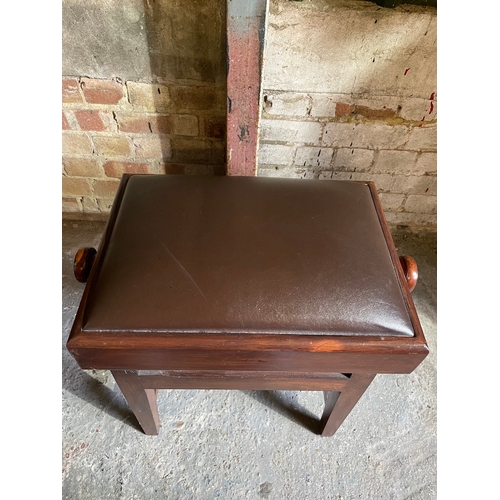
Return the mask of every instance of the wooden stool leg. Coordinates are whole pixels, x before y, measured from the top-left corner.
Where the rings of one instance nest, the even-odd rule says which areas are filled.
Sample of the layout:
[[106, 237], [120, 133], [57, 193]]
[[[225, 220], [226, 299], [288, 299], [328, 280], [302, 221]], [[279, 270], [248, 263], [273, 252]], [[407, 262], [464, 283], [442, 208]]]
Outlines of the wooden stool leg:
[[345, 388], [342, 392], [328, 391], [324, 391], [325, 403], [325, 407], [320, 426], [322, 436], [327, 437], [332, 436], [338, 429], [373, 380], [375, 376], [374, 374], [352, 374]]
[[145, 389], [141, 383], [140, 378], [135, 371], [117, 371], [113, 370], [112, 373], [119, 387], [142, 428], [146, 435], [157, 435], [159, 431], [160, 423], [157, 405], [157, 389]]

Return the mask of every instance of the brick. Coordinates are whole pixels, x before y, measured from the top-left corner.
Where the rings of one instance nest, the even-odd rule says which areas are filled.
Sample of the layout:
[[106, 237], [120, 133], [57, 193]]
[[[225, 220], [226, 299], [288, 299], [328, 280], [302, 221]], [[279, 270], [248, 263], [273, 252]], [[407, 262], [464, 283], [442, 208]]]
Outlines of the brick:
[[350, 172], [340, 171], [325, 170], [321, 172], [320, 173], [318, 178], [321, 180], [352, 180], [354, 173]]
[[404, 212], [387, 212], [385, 215], [388, 222], [391, 226], [398, 225], [403, 225], [416, 228], [420, 227], [435, 228], [437, 223], [437, 216], [432, 214], [423, 214]]
[[160, 165], [160, 172], [158, 173], [163, 173], [171, 175], [180, 175], [184, 174], [184, 170], [186, 166], [187, 165], [175, 164], [167, 163], [163, 163], [161, 164]]
[[356, 129], [356, 125], [349, 123], [330, 123], [325, 126], [322, 142], [324, 145], [338, 147], [358, 147], [363, 146], [357, 138]]
[[100, 112], [96, 110], [75, 110], [74, 114], [81, 130], [88, 131], [105, 131], [106, 127], [103, 121], [100, 116]]
[[71, 128], [71, 127], [63, 110], [62, 115], [62, 130], [70, 130]]
[[124, 173], [131, 174], [142, 174], [153, 173], [149, 167], [148, 163], [127, 162], [109, 161], [103, 165], [103, 168], [107, 177], [121, 178]]
[[360, 105], [355, 106], [354, 114], [362, 116], [366, 118], [381, 119], [387, 119], [395, 117], [397, 113], [397, 109], [392, 109], [385, 106], [378, 108], [367, 106]]
[[[428, 116], [427, 120], [436, 118], [434, 113], [428, 114], [430, 108], [429, 101], [423, 99], [411, 98], [405, 99], [400, 97], [390, 96], [370, 96], [370, 98], [354, 98], [349, 102], [345, 102], [346, 96], [342, 95], [331, 94], [318, 97], [325, 102], [338, 103], [335, 112], [335, 116], [340, 117], [356, 114], [369, 118], [384, 119], [400, 116], [408, 120], [420, 120], [425, 112]], [[311, 115], [322, 115], [315, 110], [314, 95], [313, 96], [313, 106]]]
[[111, 209], [114, 202], [114, 198], [101, 198], [96, 201], [101, 212], [106, 213], [110, 212]]
[[409, 195], [405, 203], [404, 208], [406, 212], [410, 212], [430, 214], [436, 214], [437, 208], [436, 196], [418, 195]]
[[96, 200], [90, 197], [83, 197], [82, 200], [82, 204], [83, 212], [86, 213], [98, 213], [101, 211], [98, 204]]
[[138, 114], [122, 113], [116, 111], [115, 115], [118, 125], [118, 132], [139, 133], [152, 133], [151, 117]]
[[216, 170], [220, 167], [219, 166], [213, 165], [205, 165], [169, 163], [162, 163], [160, 171], [157, 173], [161, 173], [169, 175], [221, 175], [225, 174], [225, 169], [222, 174]]
[[119, 136], [93, 136], [93, 141], [95, 148], [97, 154], [108, 157], [125, 156], [130, 156], [132, 153], [131, 143], [127, 137]]
[[120, 83], [112, 80], [107, 80], [83, 78], [82, 77], [81, 86], [86, 102], [92, 104], [107, 104], [109, 105], [118, 104], [124, 96], [123, 87]]
[[332, 166], [336, 169], [359, 170], [357, 171], [369, 170], [372, 164], [375, 153], [374, 150], [353, 148], [340, 148], [335, 151], [333, 159]]
[[78, 123], [76, 119], [72, 110], [66, 108], [63, 112], [69, 126], [70, 131], [71, 130], [77, 131], [79, 130]]
[[409, 132], [408, 127], [400, 125], [394, 126], [378, 123], [355, 124], [351, 123], [333, 123], [326, 124], [323, 136], [323, 144], [327, 146], [352, 148], [381, 149], [394, 149], [403, 145], [407, 139]]
[[91, 189], [88, 181], [85, 179], [66, 177], [62, 177], [62, 191], [63, 197], [68, 197], [77, 196], [75, 197], [83, 196], [87, 196], [91, 194]]
[[136, 133], [146, 134], [153, 133], [157, 134], [162, 133], [164, 134], [171, 133], [171, 121], [169, 115], [161, 114], [128, 113], [116, 112], [116, 118], [118, 125], [118, 130], [121, 132]]
[[427, 153], [422, 153], [418, 156], [415, 167], [415, 172], [418, 173], [424, 174], [428, 173], [432, 174], [437, 172], [437, 153], [429, 153], [425, 152]]
[[389, 119], [397, 116], [398, 111], [400, 108], [400, 103], [401, 99], [399, 97], [391, 96], [380, 96], [372, 95], [368, 98], [357, 97], [353, 99], [354, 109], [354, 113], [360, 117], [371, 119]]
[[336, 116], [336, 112], [337, 102], [340, 96], [320, 94], [311, 94], [311, 107], [310, 116], [317, 117], [332, 117]]
[[139, 158], [146, 158], [151, 159], [166, 160], [171, 158], [171, 146], [170, 139], [164, 135], [156, 134], [152, 134], [148, 136], [140, 136], [132, 138], [133, 144], [135, 148], [135, 156]]
[[86, 135], [79, 133], [63, 132], [62, 141], [62, 153], [70, 155], [81, 154], [90, 154], [94, 151], [90, 139]]
[[423, 122], [426, 122], [437, 119], [437, 102], [433, 100], [418, 98], [407, 98], [401, 100], [401, 106], [398, 115], [405, 120], [411, 120]]
[[397, 211], [401, 209], [405, 198], [405, 194], [380, 193], [379, 196], [384, 212], [391, 211]]
[[63, 157], [63, 165], [66, 172], [68, 176], [75, 177], [102, 177], [103, 173], [101, 168], [95, 159], [83, 158], [79, 158]]
[[173, 87], [170, 89], [173, 106], [178, 112], [201, 111], [225, 111], [226, 103], [225, 93], [219, 89], [212, 87], [182, 86], [183, 87]]
[[295, 167], [295, 177], [302, 179], [319, 179], [319, 177], [323, 171], [322, 172], [319, 168], [309, 167]]
[[119, 180], [93, 180], [92, 185], [93, 191], [96, 198], [114, 198], [120, 182]]
[[62, 78], [62, 103], [83, 103], [83, 97], [80, 91], [80, 84], [76, 78]]
[[335, 114], [334, 116], [338, 117], [349, 116], [353, 114], [354, 114], [355, 109], [354, 105], [340, 102], [337, 102], [335, 108]]
[[318, 122], [310, 122], [286, 120], [261, 119], [261, 140], [269, 141], [309, 144], [316, 145], [320, 143], [322, 131], [322, 124]]
[[278, 115], [303, 117], [309, 114], [311, 105], [309, 96], [306, 94], [292, 92], [278, 93], [273, 93], [267, 92], [265, 102], [265, 112], [270, 115]]
[[172, 157], [174, 162], [183, 163], [192, 163], [209, 162], [211, 159], [211, 145], [209, 141], [196, 139], [190, 139], [172, 138]]
[[174, 114], [170, 116], [171, 126], [171, 134], [181, 136], [198, 136], [198, 118], [193, 115], [178, 114]]
[[414, 176], [406, 176], [398, 175], [393, 177], [393, 181], [391, 187], [391, 192], [409, 194], [416, 194], [437, 195], [437, 177], [428, 175]]
[[224, 139], [226, 138], [226, 119], [225, 115], [220, 117], [203, 117], [203, 124], [200, 135], [202, 135], [209, 138]]
[[372, 167], [374, 171], [383, 172], [410, 173], [416, 169], [414, 168], [417, 156], [417, 152], [405, 151], [382, 150], [378, 152]]
[[121, 132], [125, 132], [141, 134], [166, 134], [173, 135], [198, 136], [198, 118], [193, 115], [167, 115], [132, 113], [116, 113], [116, 118], [118, 123], [118, 127]]
[[330, 166], [334, 151], [332, 148], [310, 147], [298, 147], [297, 150], [294, 161], [295, 165], [303, 166], [326, 167]]
[[81, 207], [78, 201], [78, 199], [74, 198], [67, 197], [63, 197], [62, 200], [62, 212], [64, 213], [79, 212], [81, 211]]
[[267, 164], [274, 165], [292, 165], [295, 151], [294, 147], [286, 145], [268, 144], [260, 144], [258, 152], [258, 166]]
[[161, 161], [156, 159], [157, 160], [151, 160], [147, 162], [149, 171], [152, 174], [165, 174], [165, 163]]
[[213, 166], [211, 165], [186, 165], [184, 169], [184, 173], [187, 175], [213, 175], [214, 171], [213, 170]]
[[171, 102], [169, 87], [159, 84], [150, 84], [134, 82], [127, 82], [126, 86], [127, 86], [129, 101], [133, 106], [139, 106], [154, 111], [164, 111], [169, 110]]
[[225, 141], [217, 141], [213, 140], [215, 141], [211, 141], [212, 153], [212, 163], [220, 165], [226, 165], [226, 145]]
[[298, 178], [300, 174], [297, 174], [296, 169], [293, 165], [271, 166], [266, 165], [261, 167], [259, 166], [256, 174], [260, 177], [268, 177], [291, 178]]
[[406, 145], [404, 149], [417, 151], [428, 150], [437, 150], [437, 128], [434, 124], [433, 126], [414, 127], [411, 132], [409, 139]]

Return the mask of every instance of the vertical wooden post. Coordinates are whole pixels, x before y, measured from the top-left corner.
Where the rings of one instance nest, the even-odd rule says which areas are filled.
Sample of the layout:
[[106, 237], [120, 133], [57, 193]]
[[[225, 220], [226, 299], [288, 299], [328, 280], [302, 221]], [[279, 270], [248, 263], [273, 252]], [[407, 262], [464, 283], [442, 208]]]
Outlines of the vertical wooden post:
[[320, 424], [322, 437], [328, 437], [334, 434], [357, 403], [375, 377], [375, 374], [352, 374], [345, 387], [341, 392], [327, 391], [324, 392], [325, 400], [325, 408]]
[[142, 386], [140, 378], [136, 371], [112, 370], [112, 374], [121, 391], [146, 435], [157, 435], [159, 432], [160, 422], [157, 405], [157, 391], [154, 389], [147, 389]]
[[266, 22], [269, 0], [227, 0], [227, 175], [236, 175], [255, 176], [257, 172], [257, 155], [261, 101], [261, 81]]

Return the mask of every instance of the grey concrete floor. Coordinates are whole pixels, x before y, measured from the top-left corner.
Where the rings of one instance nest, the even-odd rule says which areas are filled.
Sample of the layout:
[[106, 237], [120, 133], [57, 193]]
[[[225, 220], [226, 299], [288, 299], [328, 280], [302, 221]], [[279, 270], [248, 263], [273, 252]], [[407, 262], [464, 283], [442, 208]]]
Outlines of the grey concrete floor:
[[72, 260], [78, 248], [98, 245], [105, 223], [85, 221], [64, 221], [62, 257], [63, 285], [62, 321], [62, 498], [69, 499], [257, 499], [372, 500], [433, 499], [437, 497], [436, 350], [436, 235], [432, 233], [393, 232], [399, 253], [412, 255], [419, 264], [419, 280], [413, 296], [431, 353], [411, 375], [379, 375], [335, 435], [330, 438], [322, 438], [312, 432], [322, 411], [323, 399], [320, 392], [262, 391], [228, 391], [164, 390], [159, 392], [158, 404], [162, 427], [158, 437], [143, 435], [109, 371], [82, 371], [66, 349], [65, 345], [84, 287], [73, 278]]

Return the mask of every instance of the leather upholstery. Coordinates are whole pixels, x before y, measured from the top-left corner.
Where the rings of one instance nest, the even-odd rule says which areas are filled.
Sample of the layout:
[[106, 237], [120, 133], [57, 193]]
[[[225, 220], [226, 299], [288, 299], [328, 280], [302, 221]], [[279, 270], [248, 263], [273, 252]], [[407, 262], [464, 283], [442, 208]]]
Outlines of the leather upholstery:
[[413, 329], [368, 185], [349, 181], [325, 181], [251, 177], [132, 175], [128, 181], [109, 241], [105, 247], [101, 268], [93, 278], [83, 321], [83, 330], [116, 331], [215, 332], [275, 333], [333, 335], [414, 336]]

